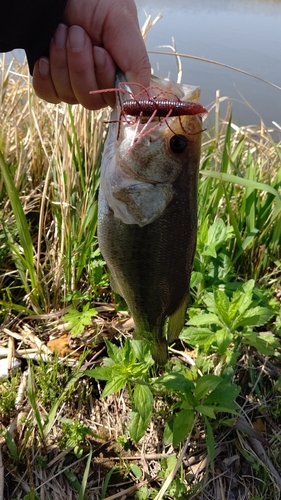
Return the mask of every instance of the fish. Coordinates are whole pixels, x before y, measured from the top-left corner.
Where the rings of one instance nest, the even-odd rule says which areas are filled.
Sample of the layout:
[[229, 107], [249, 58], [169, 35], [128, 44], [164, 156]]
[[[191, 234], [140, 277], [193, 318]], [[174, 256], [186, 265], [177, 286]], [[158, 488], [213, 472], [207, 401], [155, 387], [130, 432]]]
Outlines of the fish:
[[[109, 269], [112, 290], [125, 299], [135, 324], [134, 338], [144, 340], [149, 344], [154, 361], [159, 365], [166, 365], [168, 358], [168, 344], [177, 339], [184, 324], [189, 298], [190, 280], [197, 238], [197, 192], [202, 130], [202, 115], [206, 110], [200, 104], [196, 114], [175, 116], [171, 110], [157, 115], [158, 101], [171, 102], [178, 106], [180, 102], [196, 103], [200, 95], [200, 88], [151, 77], [151, 86], [133, 94], [132, 89], [133, 84], [126, 82], [125, 75], [119, 70], [116, 75], [116, 105], [111, 114], [108, 134], [105, 143], [101, 166], [101, 173], [98, 206], [98, 238], [100, 249]], [[126, 114], [124, 105], [128, 100], [137, 102], [141, 109], [137, 116]], [[155, 111], [146, 112], [145, 101], [153, 101]]]

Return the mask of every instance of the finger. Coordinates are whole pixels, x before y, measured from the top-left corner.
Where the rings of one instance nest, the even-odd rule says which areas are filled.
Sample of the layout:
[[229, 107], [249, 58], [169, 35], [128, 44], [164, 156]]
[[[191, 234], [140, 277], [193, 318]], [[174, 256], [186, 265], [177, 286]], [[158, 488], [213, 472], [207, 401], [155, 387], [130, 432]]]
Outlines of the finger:
[[69, 29], [67, 43], [67, 56], [69, 75], [72, 88], [76, 98], [82, 105], [88, 109], [99, 109], [108, 105], [107, 104], [102, 93], [93, 95], [90, 95], [90, 91], [98, 88], [95, 72], [95, 70], [92, 43], [89, 37], [81, 27], [73, 25]]
[[35, 64], [33, 74], [33, 86], [37, 96], [43, 99], [48, 102], [56, 104], [60, 102], [60, 99], [57, 94], [51, 77], [50, 63], [48, 58], [43, 57], [38, 60]]
[[91, 38], [93, 45], [105, 48], [115, 62], [122, 70], [125, 74], [128, 81], [135, 81], [146, 87], [150, 85], [150, 65], [145, 45], [140, 30], [138, 22], [137, 11], [134, 0], [96, 0], [94, 3], [88, 0], [77, 2], [77, 0], [68, 0], [64, 13], [64, 20], [70, 26], [75, 23], [83, 27]]
[[113, 2], [110, 12], [107, 17], [103, 34], [103, 44], [105, 49], [109, 52], [116, 63], [125, 74], [128, 81], [135, 81], [146, 87], [150, 86], [150, 78], [151, 70], [148, 56], [142, 36], [139, 28], [136, 8], [132, 1], [124, 1], [121, 7], [119, 2]]
[[[97, 46], [93, 47], [93, 52], [95, 68], [95, 72], [97, 84], [97, 89], [106, 89], [115, 87], [115, 81], [116, 67], [114, 62], [109, 53], [104, 49], [100, 47]], [[105, 92], [103, 95], [104, 100], [106, 101], [109, 106], [114, 107], [115, 103], [115, 93]]]
[[67, 49], [66, 45], [68, 34], [68, 28], [65, 24], [60, 24], [55, 33], [50, 45], [50, 65], [52, 80], [57, 94], [61, 101], [63, 101], [69, 104], [75, 104], [78, 102], [72, 88], [69, 73], [67, 55]]

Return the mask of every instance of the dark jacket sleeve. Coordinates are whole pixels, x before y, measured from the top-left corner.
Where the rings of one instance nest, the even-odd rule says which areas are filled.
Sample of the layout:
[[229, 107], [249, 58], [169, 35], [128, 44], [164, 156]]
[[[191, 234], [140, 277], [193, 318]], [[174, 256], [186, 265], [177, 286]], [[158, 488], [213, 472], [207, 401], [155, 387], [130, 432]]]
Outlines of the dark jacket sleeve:
[[12, 50], [16, 48], [21, 48], [26, 51], [31, 75], [36, 60], [42, 56], [48, 56], [50, 41], [59, 23], [62, 21], [63, 13], [67, 0], [0, 0], [0, 17], [1, 21], [0, 28], [0, 52], [4, 52]]

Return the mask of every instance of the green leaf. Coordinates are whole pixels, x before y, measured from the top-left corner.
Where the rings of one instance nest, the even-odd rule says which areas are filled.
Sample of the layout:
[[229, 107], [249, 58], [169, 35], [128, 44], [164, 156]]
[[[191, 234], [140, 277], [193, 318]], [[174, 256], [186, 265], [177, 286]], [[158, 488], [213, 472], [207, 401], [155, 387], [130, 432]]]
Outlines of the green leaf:
[[4, 438], [8, 449], [10, 454], [13, 459], [13, 460], [18, 461], [19, 457], [17, 447], [15, 442], [11, 434], [7, 429], [3, 429], [0, 433]]
[[37, 402], [35, 384], [34, 377], [34, 373], [30, 365], [29, 367], [27, 385], [27, 393], [29, 402], [33, 410], [36, 422], [39, 430], [40, 436], [43, 442], [44, 442], [45, 437], [44, 430], [44, 418], [41, 414], [39, 410]]
[[141, 468], [134, 464], [131, 464], [130, 467], [131, 472], [132, 472], [137, 479], [139, 479], [142, 477], [142, 473], [143, 475]]
[[194, 395], [197, 401], [199, 401], [206, 396], [209, 392], [214, 390], [222, 381], [221, 377], [211, 374], [207, 374], [209, 375], [204, 375], [198, 379], [195, 390]]
[[104, 367], [99, 367], [89, 370], [87, 370], [84, 372], [87, 376], [102, 380], [109, 380], [112, 378], [113, 374], [113, 372], [112, 367], [108, 367], [106, 366]]
[[198, 288], [203, 281], [204, 283], [204, 277], [202, 273], [198, 271], [193, 271], [191, 275], [190, 287], [193, 288]]
[[28, 271], [31, 283], [31, 289], [25, 279], [24, 285], [25, 284], [27, 293], [29, 293], [34, 300], [35, 304], [38, 308], [38, 304], [39, 291], [41, 291], [41, 286], [36, 271], [34, 263], [34, 250], [32, 240], [28, 223], [24, 212], [22, 206], [18, 191], [15, 185], [4, 157], [2, 151], [0, 151], [0, 167], [8, 196], [11, 204], [17, 228], [20, 241], [24, 254], [24, 259], [21, 259], [24, 267], [24, 271]]
[[168, 457], [166, 461], [165, 478], [167, 478], [172, 471], [173, 471], [176, 465], [177, 461], [177, 457], [175, 455], [171, 455], [173, 456]]
[[206, 351], [208, 351], [211, 345], [216, 343], [216, 334], [208, 328], [204, 328], [196, 327], [189, 326], [189, 327], [183, 329], [180, 335], [180, 339], [192, 346], [197, 347]]
[[208, 231], [208, 235], [207, 246], [208, 247], [212, 246], [216, 250], [220, 248], [222, 244], [226, 242], [230, 235], [228, 233], [229, 230], [222, 219], [220, 218], [219, 218], [211, 225]]
[[90, 468], [92, 460], [92, 449], [90, 449], [90, 450], [87, 461], [86, 466], [84, 470], [83, 477], [80, 490], [79, 493], [78, 500], [83, 500], [85, 499], [85, 495], [88, 478], [89, 476]]
[[280, 348], [280, 342], [278, 338], [276, 338], [271, 332], [262, 333], [250, 332], [252, 333], [247, 333], [243, 335], [243, 341], [246, 345], [250, 345], [254, 347], [258, 351], [262, 354], [267, 355], [274, 355], [277, 348]]
[[123, 364], [123, 351], [122, 347], [118, 347], [114, 344], [109, 341], [110, 340], [105, 339], [105, 344], [106, 342], [108, 356], [117, 364]]
[[180, 412], [176, 414], [174, 419], [173, 426], [173, 446], [176, 446], [180, 444], [188, 435], [192, 428], [192, 427], [194, 420], [194, 411], [190, 410], [181, 410]]
[[206, 441], [208, 453], [208, 458], [210, 462], [213, 462], [215, 455], [215, 441], [213, 431], [211, 426], [207, 419], [205, 419], [206, 431]]
[[130, 339], [127, 338], [123, 349], [123, 362], [124, 366], [128, 367], [134, 365], [136, 361], [136, 356], [134, 351], [132, 348]]
[[256, 182], [240, 177], [230, 174], [220, 172], [212, 171], [205, 169], [199, 172], [204, 176], [208, 177], [207, 176], [215, 178], [227, 182], [235, 183], [239, 185], [268, 192], [274, 195], [278, 201], [280, 198], [279, 193], [274, 188], [267, 184]]
[[[64, 470], [64, 472], [63, 472], [65, 476], [68, 480], [73, 488], [78, 492], [80, 493], [81, 487], [81, 485], [75, 474], [70, 470]], [[30, 497], [27, 498], [30, 500]]]
[[55, 419], [56, 419], [58, 414], [58, 410], [63, 401], [66, 399], [68, 394], [72, 391], [73, 387], [84, 374], [82, 370], [73, 374], [73, 375], [68, 382], [60, 396], [58, 397], [53, 405], [50, 410], [48, 415], [47, 420], [44, 426], [44, 437], [48, 436], [49, 433], [53, 427]]
[[157, 384], [160, 383], [158, 384], [164, 385], [167, 389], [171, 389], [176, 391], [187, 392], [191, 392], [194, 388], [194, 383], [189, 380], [181, 373], [167, 373], [161, 377], [157, 380]]
[[115, 376], [112, 381], [107, 382], [107, 383], [101, 395], [101, 399], [112, 394], [116, 393], [120, 390], [124, 388], [127, 382], [127, 377], [123, 375], [119, 375], [121, 376]]
[[216, 409], [217, 408], [213, 406], [199, 405], [195, 407], [195, 410], [203, 415], [207, 416], [207, 417], [215, 419], [215, 414], [214, 409]]
[[115, 466], [113, 466], [108, 472], [105, 476], [102, 487], [101, 492], [101, 500], [103, 500], [105, 497], [108, 486], [110, 480], [112, 475], [118, 471], [117, 467]]
[[134, 402], [135, 408], [141, 417], [144, 422], [150, 421], [152, 413], [153, 407], [153, 396], [148, 386], [140, 384], [136, 384], [134, 391]]
[[227, 349], [232, 341], [233, 340], [233, 336], [228, 330], [224, 328], [225, 329], [221, 329], [216, 332], [216, 341], [218, 346], [218, 350], [220, 354], [224, 354]]
[[217, 313], [222, 324], [227, 327], [231, 329], [231, 324], [229, 314], [229, 310], [230, 304], [229, 299], [224, 291], [221, 290], [217, 288], [214, 288], [214, 299]]
[[163, 439], [164, 443], [166, 446], [172, 444], [173, 440], [173, 428], [175, 417], [175, 415], [174, 415], [165, 423], [164, 430]]
[[235, 291], [232, 298], [229, 308], [229, 315], [230, 319], [234, 322], [233, 328], [237, 328], [237, 324], [234, 318], [241, 317], [245, 313], [250, 306], [252, 299], [253, 289], [255, 284], [254, 280], [250, 280], [244, 284], [242, 288]]
[[231, 413], [235, 415], [238, 415], [237, 410], [237, 404], [234, 402], [232, 402], [231, 405], [231, 407], [227, 406], [229, 407], [221, 406], [222, 405], [215, 406], [213, 407], [216, 414], [217, 413]]
[[214, 243], [210, 243], [207, 247], [201, 254], [203, 256], [209, 256], [215, 258], [217, 257], [216, 246]]
[[265, 324], [272, 318], [273, 314], [273, 312], [269, 309], [265, 307], [262, 307], [258, 306], [249, 309], [246, 311], [241, 319], [235, 323], [235, 328], [250, 326], [261, 326]]
[[154, 364], [153, 357], [152, 359], [149, 343], [144, 341], [132, 339], [131, 342], [132, 347], [138, 360], [138, 361], [148, 363], [148, 365], [150, 365]]
[[135, 442], [138, 442], [143, 436], [147, 428], [148, 424], [148, 423], [144, 421], [139, 413], [134, 411], [130, 413], [131, 421], [131, 422], [128, 427], [129, 428], [130, 436]]
[[205, 397], [204, 401], [204, 405], [215, 405], [227, 408], [231, 411], [237, 409], [237, 405], [235, 401], [240, 392], [240, 388], [236, 384], [232, 383], [227, 383], [223, 380], [212, 392]]
[[213, 313], [201, 313], [188, 320], [187, 325], [195, 326], [199, 326], [215, 324], [220, 326], [224, 326], [221, 322], [217, 314]]
[[150, 488], [146, 486], [141, 486], [135, 494], [135, 499], [138, 500], [147, 500], [151, 498], [153, 498], [153, 493], [157, 494], [156, 493], [156, 491], [154, 488]]
[[71, 309], [63, 316], [62, 321], [67, 322], [69, 330], [73, 336], [77, 336], [82, 333], [85, 329], [91, 322], [92, 317], [97, 315], [97, 311], [93, 308], [89, 309], [89, 303], [83, 306], [82, 313], [76, 309]]

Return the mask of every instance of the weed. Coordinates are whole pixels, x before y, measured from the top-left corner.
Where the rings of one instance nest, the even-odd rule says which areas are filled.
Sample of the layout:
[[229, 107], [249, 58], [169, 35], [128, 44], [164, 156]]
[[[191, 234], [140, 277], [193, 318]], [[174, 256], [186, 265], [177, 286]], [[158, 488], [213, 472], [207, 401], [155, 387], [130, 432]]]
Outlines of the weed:
[[50, 401], [48, 397], [49, 395], [50, 385], [43, 380], [43, 388], [47, 389], [47, 394], [42, 393], [44, 399], [47, 395], [46, 402], [46, 406], [49, 411], [40, 411], [41, 405], [38, 405], [38, 394], [40, 394], [40, 385], [41, 379], [37, 371], [37, 376], [35, 376], [31, 363], [29, 368], [27, 394], [29, 402], [33, 411], [39, 434], [41, 443], [44, 444], [48, 435], [57, 419], [57, 413], [60, 406], [76, 389], [78, 380], [82, 377], [83, 373], [79, 367], [74, 373], [70, 373], [64, 378], [64, 382], [60, 388], [56, 387], [57, 394], [53, 400], [53, 403], [49, 406]]
[[82, 445], [84, 444], [85, 439], [87, 435], [99, 439], [103, 439], [99, 435], [95, 433], [89, 428], [80, 422], [71, 420], [66, 418], [61, 418], [60, 421], [62, 425], [63, 436], [60, 440], [60, 445], [64, 448], [73, 448], [75, 454], [78, 459], [82, 456], [84, 450]]
[[[196, 411], [207, 418], [215, 419], [217, 413], [236, 413], [236, 406], [234, 402], [239, 393], [238, 387], [221, 377], [214, 375], [202, 375], [194, 383], [190, 372], [177, 365], [164, 375], [152, 380], [148, 377], [148, 369], [152, 362], [147, 346], [142, 341], [131, 341], [127, 339], [124, 346], [118, 348], [107, 340], [107, 348], [110, 357], [104, 360], [105, 366], [86, 371], [86, 375], [108, 381], [101, 396], [103, 398], [119, 391], [127, 385], [133, 407], [130, 415], [131, 421], [128, 428], [132, 439], [138, 442], [143, 436], [152, 418], [153, 406], [153, 395], [157, 394], [157, 389], [164, 387], [167, 393], [173, 392], [176, 400], [170, 411], [174, 414], [165, 425], [164, 440], [167, 445], [173, 442], [173, 446], [177, 446], [187, 437], [193, 426]], [[212, 443], [211, 429], [206, 421], [207, 428], [210, 438], [208, 443]], [[213, 449], [208, 452], [213, 456]]]
[[[274, 316], [274, 312], [269, 306], [259, 305], [266, 302], [266, 298], [262, 295], [254, 297], [254, 280], [251, 280], [243, 284], [236, 284], [236, 290], [232, 292], [226, 289], [214, 288], [212, 292], [205, 292], [201, 300], [206, 309], [192, 308], [189, 311], [190, 318], [187, 324], [189, 326], [183, 330], [180, 337], [186, 342], [207, 352], [211, 349], [228, 358], [234, 354], [233, 360], [235, 363], [235, 355], [241, 342], [254, 347], [260, 352], [266, 355], [274, 355], [277, 348], [280, 347], [280, 342], [276, 336], [269, 332], [264, 333], [256, 331], [257, 328], [266, 324]], [[230, 344], [234, 344], [234, 348], [229, 354], [229, 348]]]
[[0, 420], [2, 424], [8, 422], [11, 416], [15, 409], [15, 404], [17, 392], [16, 392], [19, 382], [20, 378], [20, 374], [18, 373], [13, 375], [10, 379], [4, 380], [6, 381], [1, 380], [0, 385]]
[[71, 309], [63, 316], [62, 321], [67, 322], [67, 327], [70, 331], [73, 336], [77, 336], [84, 331], [85, 327], [89, 325], [91, 322], [92, 317], [97, 315], [96, 309], [90, 308], [90, 304], [88, 301], [83, 307], [82, 311], [75, 309]]

